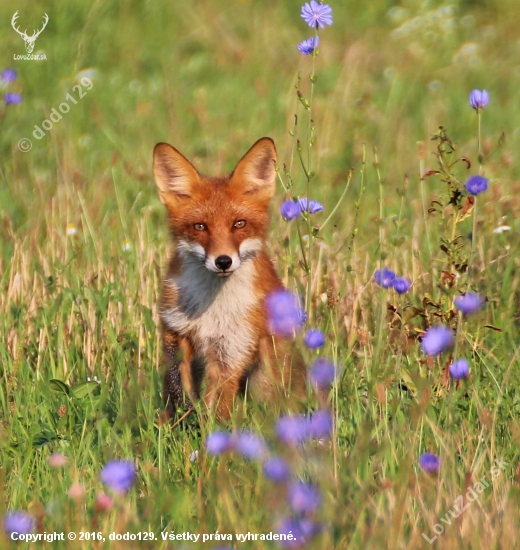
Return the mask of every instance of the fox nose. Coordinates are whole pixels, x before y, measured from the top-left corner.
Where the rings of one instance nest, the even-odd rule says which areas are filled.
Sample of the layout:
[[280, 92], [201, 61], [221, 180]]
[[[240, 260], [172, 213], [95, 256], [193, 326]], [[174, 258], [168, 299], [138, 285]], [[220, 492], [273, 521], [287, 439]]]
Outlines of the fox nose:
[[217, 268], [223, 270], [223, 271], [229, 268], [232, 264], [232, 260], [229, 256], [225, 255], [221, 255], [215, 259], [215, 264]]

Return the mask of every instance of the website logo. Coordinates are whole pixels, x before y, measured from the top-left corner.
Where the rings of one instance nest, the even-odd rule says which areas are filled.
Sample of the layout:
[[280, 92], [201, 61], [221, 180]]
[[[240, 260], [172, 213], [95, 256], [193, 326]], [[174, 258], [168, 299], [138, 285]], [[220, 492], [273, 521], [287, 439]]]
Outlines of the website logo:
[[[40, 30], [34, 30], [31, 36], [27, 34], [27, 29], [23, 32], [18, 28], [17, 23], [18, 15], [19, 11], [16, 11], [11, 21], [12, 26], [15, 31], [21, 36], [25, 43], [25, 47], [28, 54], [32, 54], [34, 48], [35, 42], [38, 37], [45, 28], [49, 20], [48, 16], [45, 12], [43, 20], [43, 24]], [[22, 56], [14, 56], [15, 59], [46, 59], [45, 55], [41, 56], [26, 55]]]

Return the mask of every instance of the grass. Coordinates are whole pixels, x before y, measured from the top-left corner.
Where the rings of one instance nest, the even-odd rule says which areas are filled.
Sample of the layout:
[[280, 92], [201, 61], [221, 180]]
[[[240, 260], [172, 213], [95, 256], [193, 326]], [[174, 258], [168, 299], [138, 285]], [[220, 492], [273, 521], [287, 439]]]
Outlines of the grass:
[[[161, 420], [162, 371], [157, 309], [158, 291], [170, 244], [163, 207], [158, 200], [151, 172], [152, 149], [159, 140], [174, 144], [204, 172], [216, 174], [231, 170], [239, 157], [258, 138], [267, 134], [275, 139], [281, 162], [289, 166], [294, 142], [288, 132], [298, 111], [301, 143], [308, 141], [306, 113], [294, 94], [298, 71], [302, 73], [301, 93], [308, 98], [312, 58], [301, 56], [294, 46], [313, 33], [299, 17], [300, 1], [278, 2], [201, 0], [197, 3], [88, 1], [3, 2], [2, 67], [16, 67], [19, 77], [10, 89], [23, 95], [19, 106], [0, 106], [0, 516], [11, 510], [29, 510], [39, 532], [102, 532], [107, 541], [86, 541], [78, 548], [178, 548], [181, 542], [162, 540], [161, 532], [216, 534], [269, 533], [289, 511], [282, 488], [265, 479], [260, 464], [232, 453], [217, 459], [204, 453], [204, 438], [215, 426], [191, 419], [176, 428]], [[310, 284], [300, 262], [302, 250], [295, 226], [278, 219], [278, 207], [284, 197], [281, 186], [274, 202], [269, 252], [286, 284], [303, 295], [310, 289], [311, 324], [328, 334], [322, 355], [334, 359], [341, 375], [330, 397], [336, 421], [333, 441], [294, 449], [279, 444], [273, 430], [276, 413], [249, 402], [239, 402], [232, 428], [246, 427], [263, 434], [272, 449], [288, 459], [296, 477], [316, 481], [324, 499], [314, 519], [324, 526], [307, 548], [427, 548], [438, 524], [444, 531], [432, 545], [454, 548], [513, 548], [518, 538], [519, 355], [519, 170], [515, 155], [520, 146], [518, 13], [512, 0], [436, 4], [408, 0], [398, 8], [383, 0], [368, 4], [349, 1], [333, 4], [334, 26], [323, 30], [312, 109], [316, 130], [310, 196], [327, 207], [300, 228], [303, 234], [326, 220], [354, 172], [343, 202], [312, 246]], [[421, 181], [420, 175], [438, 168], [432, 136], [442, 124], [472, 169], [459, 162], [452, 171], [460, 181], [478, 171], [477, 118], [466, 100], [472, 88], [488, 88], [492, 100], [482, 115], [483, 172], [491, 181], [487, 192], [478, 196], [473, 246], [473, 213], [456, 224], [450, 207], [428, 215], [432, 200], [446, 201], [446, 185], [435, 175]], [[468, 284], [488, 299], [485, 310], [460, 324], [457, 350], [471, 361], [470, 379], [451, 384], [446, 369], [449, 353], [430, 361], [420, 350], [418, 338], [427, 325], [442, 320], [456, 326], [450, 315], [453, 293]], [[137, 485], [107, 512], [96, 507], [96, 495], [104, 490], [98, 474], [105, 463], [118, 456], [136, 461]], [[11, 55], [24, 53], [23, 42], [7, 23], [18, 8], [22, 27], [36, 28], [45, 11], [51, 20], [34, 47], [47, 53], [47, 62], [13, 61]], [[451, 290], [441, 284], [442, 271], [456, 275], [455, 263], [438, 247], [453, 232], [462, 236], [462, 255], [474, 246], [470, 274], [462, 274]], [[374, 285], [373, 272], [385, 264], [413, 281], [412, 291], [402, 296]], [[69, 92], [78, 102], [40, 141], [31, 134]], [[458, 519], [448, 515], [468, 488], [484, 477], [489, 485]], [[276, 548], [275, 541], [198, 541], [181, 547]], [[427, 450], [441, 456], [439, 476], [429, 476], [418, 467], [418, 457]], [[110, 541], [109, 533], [153, 532], [157, 541]], [[308, 182], [295, 159], [292, 172], [295, 194], [303, 194]], [[87, 73], [94, 85], [81, 100], [73, 86]], [[54, 470], [46, 461], [56, 451], [70, 458], [67, 467]], [[32, 139], [32, 150], [23, 154], [16, 146], [23, 136]], [[508, 463], [493, 480], [490, 471], [496, 460]], [[67, 490], [79, 482], [86, 494], [69, 497]], [[64, 548], [71, 543], [56, 541], [53, 548]], [[316, 354], [304, 350], [310, 364]], [[501, 224], [512, 230], [494, 233]]]

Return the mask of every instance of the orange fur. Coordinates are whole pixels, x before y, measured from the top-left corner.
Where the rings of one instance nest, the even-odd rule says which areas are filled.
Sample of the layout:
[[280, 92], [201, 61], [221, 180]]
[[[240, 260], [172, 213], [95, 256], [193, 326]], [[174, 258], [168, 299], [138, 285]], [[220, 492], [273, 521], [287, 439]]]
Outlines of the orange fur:
[[198, 173], [191, 163], [170, 145], [161, 142], [154, 149], [154, 174], [161, 200], [167, 209], [170, 228], [177, 246], [164, 279], [160, 307], [166, 370], [164, 395], [171, 415], [180, 406], [189, 407], [200, 395], [203, 380], [205, 380], [204, 401], [209, 409], [214, 409], [219, 420], [229, 418], [235, 397], [246, 386], [262, 400], [286, 399], [290, 391], [301, 399], [305, 393], [305, 367], [301, 358], [293, 349], [292, 341], [272, 336], [269, 332], [264, 300], [269, 293], [283, 286], [264, 250], [268, 219], [268, 206], [275, 190], [275, 172], [276, 152], [272, 139], [264, 138], [254, 143], [229, 177], [206, 177]]

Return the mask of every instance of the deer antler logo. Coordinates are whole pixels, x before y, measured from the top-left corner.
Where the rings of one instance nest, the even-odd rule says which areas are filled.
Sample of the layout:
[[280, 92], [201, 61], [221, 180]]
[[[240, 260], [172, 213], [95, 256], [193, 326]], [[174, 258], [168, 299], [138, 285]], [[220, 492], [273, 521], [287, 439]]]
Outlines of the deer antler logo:
[[45, 12], [44, 16], [43, 25], [40, 30], [35, 30], [31, 36], [27, 36], [27, 29], [22, 33], [16, 25], [16, 21], [18, 17], [18, 11], [16, 11], [12, 19], [11, 23], [13, 28], [16, 32], [20, 34], [25, 43], [25, 46], [27, 53], [32, 53], [34, 48], [35, 42], [37, 38], [45, 28], [49, 20], [48, 16]]

